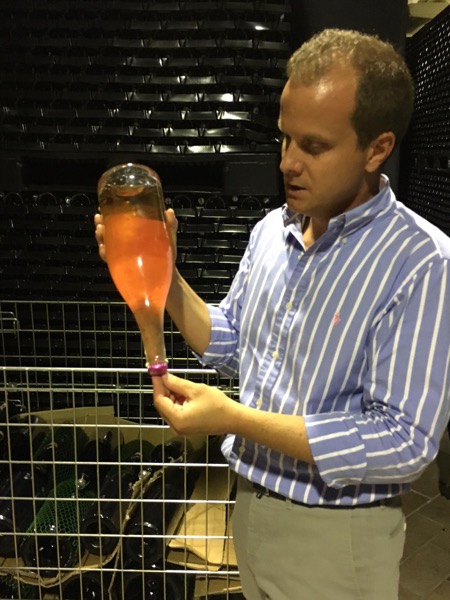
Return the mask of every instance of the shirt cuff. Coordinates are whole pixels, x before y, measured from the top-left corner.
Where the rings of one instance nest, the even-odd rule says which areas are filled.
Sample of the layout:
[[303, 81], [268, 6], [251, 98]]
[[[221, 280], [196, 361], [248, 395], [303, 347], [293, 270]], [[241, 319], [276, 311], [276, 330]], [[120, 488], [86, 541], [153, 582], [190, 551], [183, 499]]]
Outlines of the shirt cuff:
[[359, 485], [363, 480], [367, 471], [367, 464], [366, 447], [360, 435], [358, 427], [353, 416], [346, 413], [304, 415], [306, 429], [311, 452], [320, 475], [327, 486], [335, 488], [342, 488], [349, 485]]

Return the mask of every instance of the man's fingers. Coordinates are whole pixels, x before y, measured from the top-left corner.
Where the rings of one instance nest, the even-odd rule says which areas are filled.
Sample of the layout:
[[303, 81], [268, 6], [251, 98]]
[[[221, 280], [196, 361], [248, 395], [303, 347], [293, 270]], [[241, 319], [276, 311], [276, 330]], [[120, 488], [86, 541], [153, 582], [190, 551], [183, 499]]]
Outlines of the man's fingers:
[[99, 254], [102, 260], [106, 261], [106, 248], [104, 242], [104, 233], [103, 216], [98, 213], [94, 216], [95, 232], [95, 236], [98, 246], [99, 250]]
[[170, 230], [175, 233], [177, 231], [178, 225], [178, 221], [173, 210], [173, 209], [170, 208], [165, 211], [166, 222]]
[[164, 385], [162, 379], [162, 377], [158, 376], [153, 376], [152, 379], [154, 396], [162, 396], [167, 395], [167, 390]]
[[99, 245], [104, 243], [104, 230], [103, 225], [97, 225], [95, 231], [95, 235], [97, 242]]
[[165, 211], [165, 218], [168, 231], [171, 239], [173, 252], [174, 256], [174, 264], [177, 257], [177, 239], [178, 221], [172, 208], [170, 208]]
[[192, 395], [195, 391], [197, 384], [183, 378], [180, 378], [172, 374], [168, 373], [162, 377], [163, 383], [167, 389], [172, 393], [178, 398], [182, 397], [186, 398]]

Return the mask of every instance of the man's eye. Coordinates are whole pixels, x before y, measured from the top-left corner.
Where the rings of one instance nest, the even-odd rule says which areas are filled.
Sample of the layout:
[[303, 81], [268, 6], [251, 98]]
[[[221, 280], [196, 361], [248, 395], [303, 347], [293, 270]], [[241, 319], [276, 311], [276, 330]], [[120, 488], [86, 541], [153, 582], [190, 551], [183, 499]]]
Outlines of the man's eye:
[[312, 155], [317, 155], [326, 151], [329, 148], [324, 144], [306, 144], [304, 147], [304, 151]]

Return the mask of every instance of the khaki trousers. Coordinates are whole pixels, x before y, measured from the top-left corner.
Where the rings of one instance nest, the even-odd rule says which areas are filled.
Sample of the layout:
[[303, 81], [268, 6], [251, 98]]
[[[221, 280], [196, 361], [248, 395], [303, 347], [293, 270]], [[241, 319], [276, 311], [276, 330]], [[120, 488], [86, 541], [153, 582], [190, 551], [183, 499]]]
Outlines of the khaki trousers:
[[233, 536], [243, 590], [246, 600], [398, 600], [399, 566], [403, 551], [405, 536], [405, 518], [401, 507], [378, 507], [336, 510], [323, 508], [310, 508], [265, 496], [259, 497], [247, 480], [239, 478], [235, 509], [233, 513]]

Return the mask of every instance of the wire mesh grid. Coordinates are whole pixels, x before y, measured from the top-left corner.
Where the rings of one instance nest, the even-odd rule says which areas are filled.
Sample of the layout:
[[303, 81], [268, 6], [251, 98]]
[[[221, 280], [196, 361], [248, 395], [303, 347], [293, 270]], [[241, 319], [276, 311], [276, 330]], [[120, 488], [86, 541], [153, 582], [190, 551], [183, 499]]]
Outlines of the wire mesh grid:
[[[240, 588], [230, 521], [234, 503], [234, 477], [221, 453], [221, 437], [209, 436], [176, 437], [152, 408], [152, 382], [143, 366], [117, 366], [122, 360], [143, 365], [143, 355], [136, 331], [125, 305], [9, 302], [0, 304], [0, 332], [3, 365], [0, 370], [0, 599], [85, 599], [160, 598], [166, 600], [239, 597]], [[237, 393], [234, 380], [222, 379], [215, 371], [192, 366], [188, 353], [184, 365], [181, 356], [171, 357], [171, 370], [180, 376], [219, 387], [233, 398]], [[165, 333], [169, 351], [176, 332], [169, 328]], [[120, 336], [124, 344], [115, 344]]]

